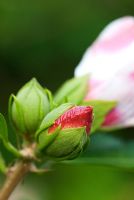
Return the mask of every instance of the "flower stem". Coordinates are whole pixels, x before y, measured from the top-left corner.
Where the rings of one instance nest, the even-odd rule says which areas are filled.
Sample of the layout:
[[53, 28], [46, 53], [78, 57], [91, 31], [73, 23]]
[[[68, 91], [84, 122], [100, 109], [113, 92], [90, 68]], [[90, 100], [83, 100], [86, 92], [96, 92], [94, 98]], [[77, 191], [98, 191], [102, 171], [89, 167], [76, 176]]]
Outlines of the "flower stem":
[[21, 161], [17, 162], [12, 168], [11, 167], [8, 173], [7, 177], [3, 186], [1, 190], [0, 191], [0, 200], [8, 200], [8, 199], [16, 187], [21, 181], [21, 179], [22, 181], [24, 177], [30, 170], [30, 163], [25, 161]]

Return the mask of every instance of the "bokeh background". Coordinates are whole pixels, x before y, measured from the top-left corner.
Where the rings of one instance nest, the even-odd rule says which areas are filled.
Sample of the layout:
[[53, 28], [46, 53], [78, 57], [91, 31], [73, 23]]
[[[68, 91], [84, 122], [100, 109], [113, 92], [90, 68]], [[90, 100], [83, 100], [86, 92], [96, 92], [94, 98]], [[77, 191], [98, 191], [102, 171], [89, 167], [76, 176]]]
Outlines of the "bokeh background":
[[[15, 0], [1, 0], [0, 3], [0, 112], [7, 114], [7, 104], [10, 93], [15, 93], [23, 84], [34, 76], [45, 86], [54, 92], [60, 85], [64, 81], [73, 76], [74, 69], [80, 60], [82, 55], [85, 50], [92, 42], [107, 23], [114, 19], [126, 15], [134, 15], [134, 1], [132, 0], [84, 0], [54, 0], [25, 0], [21, 1]], [[96, 166], [82, 165], [73, 166], [57, 165], [55, 170], [43, 176], [30, 175], [25, 180], [22, 186], [18, 190], [18, 194], [11, 199], [24, 200], [89, 200], [134, 200], [134, 173], [117, 169]]]

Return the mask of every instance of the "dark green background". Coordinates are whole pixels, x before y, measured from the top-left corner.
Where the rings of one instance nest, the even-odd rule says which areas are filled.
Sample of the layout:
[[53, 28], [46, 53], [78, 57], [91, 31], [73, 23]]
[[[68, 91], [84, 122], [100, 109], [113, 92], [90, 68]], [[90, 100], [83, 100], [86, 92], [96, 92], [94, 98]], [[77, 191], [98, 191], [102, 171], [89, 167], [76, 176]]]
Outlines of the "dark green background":
[[[46, 86], [53, 91], [65, 80], [73, 76], [73, 72], [75, 67], [79, 62], [84, 51], [89, 46], [106, 24], [107, 24], [114, 19], [126, 15], [134, 15], [134, 4], [133, 0], [104, 0], [99, 1], [95, 0], [91, 1], [85, 0], [67, 0], [69, 1], [61, 0], [45, 0], [25, 0], [21, 1], [15, 0], [1, 0], [0, 3], [0, 112], [7, 113], [6, 109], [9, 95], [10, 93], [14, 93], [27, 81], [34, 76], [45, 86]], [[89, 199], [94, 200], [134, 200], [134, 194], [133, 190], [134, 186], [134, 174], [129, 172], [110, 169], [110, 168], [97, 167], [85, 165], [80, 165], [78, 166], [57, 166], [55, 170], [42, 177], [33, 176], [29, 176], [25, 181], [22, 187], [27, 190], [23, 193], [28, 196], [18, 200], [38, 199], [41, 200], [85, 200]], [[36, 189], [38, 192], [40, 197], [35, 197]], [[33, 192], [34, 197], [31, 196]]]

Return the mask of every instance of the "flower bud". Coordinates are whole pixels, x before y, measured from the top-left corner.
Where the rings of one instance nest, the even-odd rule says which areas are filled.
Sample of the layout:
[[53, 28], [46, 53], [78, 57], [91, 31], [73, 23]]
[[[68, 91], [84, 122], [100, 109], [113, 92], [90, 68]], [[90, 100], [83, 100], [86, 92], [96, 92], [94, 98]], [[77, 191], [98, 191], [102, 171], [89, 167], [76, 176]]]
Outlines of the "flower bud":
[[19, 91], [16, 96], [13, 96], [13, 101], [11, 105], [10, 112], [10, 117], [14, 127], [15, 127], [16, 130], [22, 134], [34, 134], [38, 128], [41, 122], [44, 117], [49, 111], [49, 101], [47, 95], [45, 91], [37, 81], [34, 77], [33, 79], [24, 85]]
[[[39, 149], [47, 156], [53, 159], [72, 159], [78, 156], [82, 151], [87, 143], [89, 139], [89, 135], [93, 117], [93, 111], [92, 107], [88, 106], [75, 106], [70, 108], [57, 118], [52, 125], [45, 130], [42, 131], [39, 136]], [[53, 114], [53, 111], [50, 113]]]
[[134, 58], [133, 54], [134, 50], [134, 17], [126, 16], [113, 21], [104, 28], [98, 37], [89, 48], [88, 48], [79, 64], [78, 65], [75, 70], [75, 75], [78, 77], [88, 73], [90, 77], [89, 84], [89, 89], [86, 96], [85, 100], [98, 100], [115, 101], [119, 104], [108, 114], [104, 123], [103, 124], [103, 128], [116, 128], [134, 126], [134, 94], [133, 90], [134, 86]]

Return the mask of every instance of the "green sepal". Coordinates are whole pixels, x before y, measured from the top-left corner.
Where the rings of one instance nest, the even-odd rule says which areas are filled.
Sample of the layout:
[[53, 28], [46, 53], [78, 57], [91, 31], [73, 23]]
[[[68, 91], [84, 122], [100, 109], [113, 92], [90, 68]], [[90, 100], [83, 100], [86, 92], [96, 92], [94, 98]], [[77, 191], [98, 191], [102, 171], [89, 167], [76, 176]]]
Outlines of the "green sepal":
[[19, 135], [16, 130], [15, 126], [13, 125], [12, 118], [12, 113], [11, 115], [12, 111], [12, 106], [13, 98], [13, 94], [11, 94], [9, 98], [8, 105], [8, 117], [11, 128], [14, 132], [16, 136], [17, 146], [18, 147], [20, 147], [21, 146], [20, 141]]
[[39, 134], [46, 129], [52, 125], [58, 117], [59, 117], [63, 114], [69, 109], [75, 105], [71, 103], [65, 103], [67, 104], [63, 104], [53, 110], [46, 115], [41, 124], [39, 128], [36, 133], [36, 137], [38, 137]]
[[16, 148], [9, 142], [3, 142], [4, 145], [7, 150], [9, 151], [15, 156], [19, 158], [23, 156], [22, 155], [17, 148]]
[[104, 121], [106, 116], [108, 113], [109, 112], [114, 108], [116, 107], [117, 103], [116, 101], [111, 101], [95, 100], [92, 100], [84, 102], [83, 101], [82, 105], [87, 106], [93, 106], [94, 114], [94, 118], [91, 130], [91, 134], [95, 132], [96, 130], [101, 129], [101, 125], [102, 125]]
[[6, 174], [7, 170], [6, 163], [5, 165], [5, 160], [3, 158], [1, 154], [0, 155], [0, 171], [4, 174]]
[[17, 119], [19, 123], [20, 130], [24, 133], [28, 132], [27, 131], [25, 127], [24, 126], [24, 120], [22, 112], [23, 114], [23, 112], [20, 104], [15, 95], [12, 94], [9, 99], [9, 113], [10, 117], [9, 115], [10, 119], [10, 120], [12, 124], [14, 128], [15, 126], [16, 131], [19, 132], [21, 132], [16, 128], [18, 127], [14, 124], [13, 124], [12, 120], [12, 116], [11, 112], [12, 112], [11, 108], [13, 104], [13, 100], [14, 101], [14, 105], [17, 111], [18, 117], [17, 115]]
[[76, 148], [77, 149], [73, 150], [73, 152], [71, 154], [64, 158], [64, 160], [71, 160], [76, 158], [80, 156], [87, 147], [89, 143], [89, 141], [90, 141], [88, 136], [87, 135], [85, 131], [83, 138], [82, 136], [80, 143]]
[[44, 131], [39, 135], [37, 148], [40, 150], [44, 149], [42, 150], [44, 151], [48, 146], [49, 145], [55, 140], [55, 139], [59, 133], [60, 129], [60, 126], [57, 128], [56, 129], [53, 133], [48, 133], [48, 129]]
[[15, 95], [11, 94], [9, 98], [8, 105], [8, 114], [9, 122], [13, 130], [16, 131], [16, 130], [13, 125], [12, 120], [12, 110], [13, 96]]
[[78, 105], [82, 102], [87, 92], [88, 88], [89, 75], [83, 75], [85, 76], [77, 77], [73, 78], [65, 82], [56, 93], [54, 97], [54, 101], [59, 104], [63, 103], [67, 101]]
[[45, 88], [45, 92], [48, 96], [49, 101], [50, 105], [50, 111], [54, 109], [56, 106], [57, 108], [57, 104], [54, 102], [53, 97], [53, 96], [50, 90], [46, 89]]
[[8, 133], [7, 124], [5, 119], [3, 115], [0, 113], [0, 137], [3, 141], [7, 142], [8, 140]]
[[58, 134], [55, 140], [50, 144], [46, 150], [46, 155], [50, 156], [51, 158], [56, 159], [56, 158], [64, 160], [65, 159], [72, 159], [77, 156], [80, 151], [82, 151], [83, 147], [86, 142], [87, 136], [85, 129], [85, 127], [81, 127], [83, 128], [73, 128], [65, 129], [60, 131], [60, 134]]
[[3, 115], [0, 113], [0, 138], [2, 141], [7, 150], [8, 150], [16, 156], [19, 157], [21, 156], [20, 152], [9, 142], [8, 135], [8, 130], [6, 121]]

